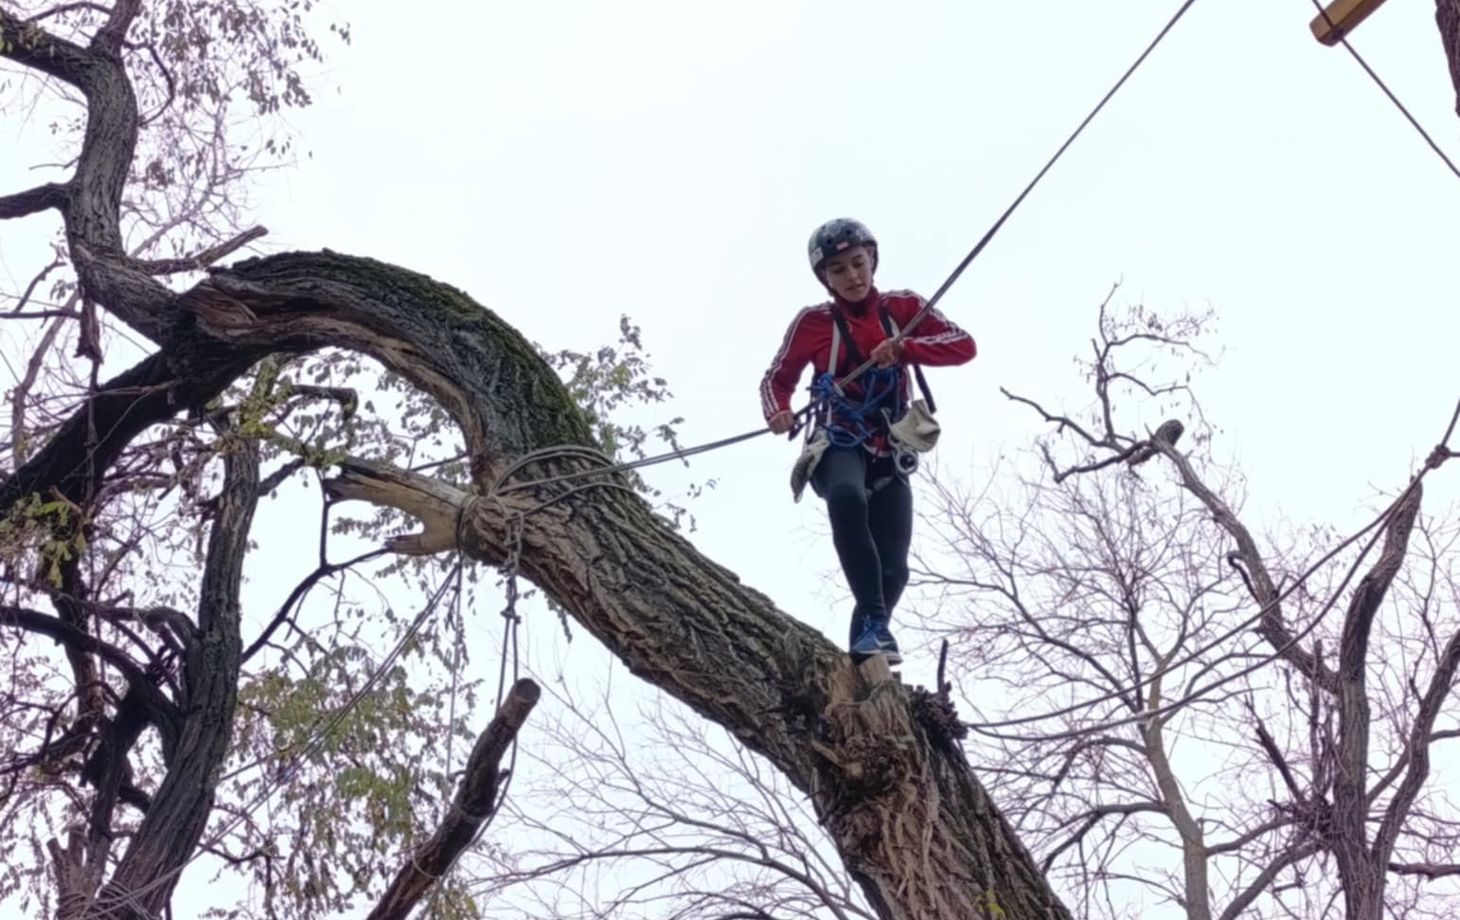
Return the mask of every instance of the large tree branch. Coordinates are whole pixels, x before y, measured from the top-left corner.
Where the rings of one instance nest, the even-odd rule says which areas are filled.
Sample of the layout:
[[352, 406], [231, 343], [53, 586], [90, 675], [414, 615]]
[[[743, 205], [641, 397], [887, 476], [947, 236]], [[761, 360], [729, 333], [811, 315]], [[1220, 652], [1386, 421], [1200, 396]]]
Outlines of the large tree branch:
[[482, 825], [489, 819], [497, 804], [501, 761], [542, 693], [536, 682], [523, 678], [513, 686], [502, 705], [478, 739], [468, 760], [449, 813], [429, 840], [424, 843], [401, 869], [383, 897], [369, 916], [371, 920], [405, 920], [418, 902], [447, 871], [465, 848], [471, 844]]
[[0, 5], [0, 56], [83, 89], [83, 73], [94, 56], [87, 49], [52, 34], [33, 21], [21, 19]]
[[258, 497], [259, 461], [255, 445], [236, 439], [224, 453], [225, 482], [209, 543], [198, 608], [198, 641], [189, 649], [183, 670], [188, 706], [174, 759], [149, 809], [116, 870], [98, 897], [98, 906], [128, 919], [156, 916], [169, 901], [178, 876], [191, 857], [211, 814], [216, 785], [231, 739], [241, 653], [239, 593], [243, 563], [249, 546], [249, 532]]
[[187, 410], [197, 408], [216, 396], [264, 354], [267, 350], [221, 346], [193, 333], [173, 336], [167, 353], [153, 355], [99, 387], [27, 462], [0, 481], [0, 512], [32, 496], [50, 496], [53, 490], [78, 507], [87, 507], [100, 488], [104, 475], [129, 444], [147, 428]]
[[[68, 246], [86, 301], [98, 303], [154, 342], [161, 343], [172, 323], [173, 294], [133, 262], [125, 253], [120, 227], [120, 206], [138, 137], [139, 117], [135, 93], [116, 48], [140, 8], [140, 0], [119, 0], [89, 49], [68, 42], [0, 8], [0, 55], [80, 88], [87, 101], [87, 122], [75, 172], [66, 185], [68, 193], [59, 204], [65, 223]], [[21, 202], [33, 208], [34, 197]]]
[[[479, 493], [479, 499], [423, 477], [352, 462], [330, 486], [332, 494], [397, 506], [423, 519], [423, 532], [392, 544], [398, 551], [435, 552], [456, 545], [475, 558], [500, 564], [521, 545], [520, 569], [638, 674], [725, 727], [785, 772], [813, 801], [849, 867], [884, 917], [957, 914], [971, 904], [994, 902], [1012, 919], [1068, 916], [956, 748], [936, 745], [913, 719], [904, 689], [870, 662], [859, 676], [841, 650], [698, 553], [619, 478], [573, 481], [536, 484], [556, 476], [584, 474], [583, 450], [595, 447], [586, 420], [550, 367], [514, 330], [459, 292], [416, 274], [371, 261], [324, 253], [275, 256], [216, 272], [179, 301], [204, 331], [226, 341], [287, 351], [327, 344], [366, 352], [437, 399], [461, 428]], [[535, 459], [515, 480], [497, 483], [514, 461], [530, 453]]]
[[1373, 852], [1368, 845], [1367, 824], [1369, 805], [1367, 793], [1370, 711], [1366, 682], [1369, 638], [1375, 616], [1403, 562], [1422, 498], [1422, 485], [1416, 481], [1389, 517], [1384, 546], [1378, 560], [1356, 587], [1347, 610], [1339, 648], [1338, 683], [1339, 733], [1333, 799], [1331, 844], [1343, 883], [1348, 916], [1364, 920], [1381, 917], [1384, 874], [1392, 839], [1381, 853], [1378, 848], [1382, 840], [1376, 840]]
[[1227, 503], [1208, 486], [1185, 455], [1168, 445], [1159, 444], [1159, 449], [1176, 467], [1183, 486], [1209, 510], [1217, 524], [1231, 536], [1237, 545], [1236, 555], [1244, 567], [1243, 573], [1260, 608], [1258, 632], [1281, 657], [1326, 690], [1336, 691], [1337, 677], [1312, 651], [1301, 646], [1285, 622], [1280, 593], [1252, 534]]
[[63, 208], [67, 201], [67, 190], [64, 185], [48, 183], [22, 192], [0, 197], [0, 219], [18, 218], [55, 208]]
[[117, 57], [132, 23], [140, 11], [143, 0], [114, 0], [108, 19], [93, 38], [90, 48], [110, 57]]
[[56, 617], [31, 610], [6, 605], [0, 608], [0, 625], [9, 626], [48, 637], [67, 647], [88, 655], [96, 655], [113, 666], [142, 694], [150, 708], [165, 721], [176, 724], [182, 715], [176, 706], [162, 694], [147, 677], [144, 668], [123, 650]]
[[1428, 881], [1460, 875], [1460, 865], [1450, 864], [1421, 863], [1417, 864], [1403, 863], [1390, 863], [1386, 866], [1389, 872], [1399, 875], [1413, 875], [1422, 876]]

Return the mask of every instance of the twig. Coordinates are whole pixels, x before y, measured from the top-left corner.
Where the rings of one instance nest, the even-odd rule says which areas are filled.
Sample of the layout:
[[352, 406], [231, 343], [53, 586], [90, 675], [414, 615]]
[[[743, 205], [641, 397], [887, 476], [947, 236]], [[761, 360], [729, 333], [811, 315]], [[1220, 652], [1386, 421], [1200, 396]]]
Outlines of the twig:
[[1000, 391], [1010, 400], [1028, 405], [1040, 413], [1046, 421], [1058, 424], [1061, 429], [1068, 427], [1078, 433], [1092, 445], [1109, 447], [1114, 449], [1119, 446], [1108, 438], [1097, 439], [1076, 422], [1067, 417], [1053, 415], [1032, 399], [1016, 395], [1001, 386]]
[[1259, 743], [1281, 775], [1295, 803], [1302, 803], [1305, 798], [1301, 792], [1290, 768], [1261, 717], [1257, 715], [1249, 700], [1246, 705], [1256, 722], [1256, 730]]
[[135, 264], [141, 270], [151, 275], [163, 275], [204, 270], [214, 262], [232, 253], [242, 247], [267, 234], [267, 229], [262, 226], [256, 226], [227, 241], [188, 257], [172, 259], [146, 260], [138, 260]]
[[24, 308], [40, 283], [54, 270], [64, 264], [63, 260], [58, 258], [43, 269], [32, 279], [12, 310], [11, 314], [19, 314]]
[[88, 10], [100, 13], [104, 15], [110, 14], [111, 9], [98, 3], [84, 2], [73, 2], [60, 5], [37, 14], [24, 21], [30, 24], [39, 23], [45, 19], [64, 14], [81, 10]]
[[[175, 81], [171, 72], [157, 51], [154, 43], [148, 43], [143, 46], [148, 52], [154, 63], [162, 74], [166, 85], [167, 95], [157, 111], [141, 119], [139, 126], [144, 127], [152, 123], [170, 108], [175, 98], [176, 92]], [[128, 47], [137, 47], [129, 44]]]

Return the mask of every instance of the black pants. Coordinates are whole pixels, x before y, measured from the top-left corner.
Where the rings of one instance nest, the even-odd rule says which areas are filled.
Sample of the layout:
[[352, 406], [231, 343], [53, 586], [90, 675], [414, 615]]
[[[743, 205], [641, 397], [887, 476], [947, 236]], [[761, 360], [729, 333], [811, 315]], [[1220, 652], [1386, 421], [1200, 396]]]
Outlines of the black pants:
[[813, 475], [812, 487], [826, 501], [835, 549], [855, 602], [848, 645], [854, 643], [871, 618], [889, 618], [907, 583], [909, 575], [907, 560], [912, 530], [912, 492], [906, 479], [896, 474], [890, 458], [874, 458], [861, 447], [847, 448], [831, 447], [824, 453]]

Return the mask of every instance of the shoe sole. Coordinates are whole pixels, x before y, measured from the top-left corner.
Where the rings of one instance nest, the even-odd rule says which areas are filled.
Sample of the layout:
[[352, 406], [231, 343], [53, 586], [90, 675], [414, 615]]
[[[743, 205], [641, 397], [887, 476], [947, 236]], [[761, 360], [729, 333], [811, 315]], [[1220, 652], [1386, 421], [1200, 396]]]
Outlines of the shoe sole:
[[892, 651], [878, 650], [877, 652], [867, 653], [850, 652], [848, 653], [855, 665], [859, 665], [872, 657], [879, 656], [884, 657], [889, 665], [897, 665], [903, 663], [903, 658], [900, 652]]

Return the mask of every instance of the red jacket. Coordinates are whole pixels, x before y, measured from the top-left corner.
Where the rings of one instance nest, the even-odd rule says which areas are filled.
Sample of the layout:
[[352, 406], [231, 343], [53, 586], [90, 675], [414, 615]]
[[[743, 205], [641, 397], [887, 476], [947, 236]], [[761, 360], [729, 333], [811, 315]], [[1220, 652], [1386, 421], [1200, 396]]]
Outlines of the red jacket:
[[[791, 409], [791, 400], [808, 363], [818, 377], [827, 370], [833, 327], [832, 309], [841, 310], [849, 333], [863, 356], [870, 356], [873, 348], [888, 336], [880, 321], [877, 305], [880, 300], [898, 330], [904, 327], [927, 302], [920, 295], [904, 290], [883, 293], [873, 290], [859, 305], [827, 302], [802, 309], [792, 322], [761, 383], [762, 410], [767, 421], [779, 412]], [[903, 342], [903, 365], [946, 366], [966, 363], [976, 355], [976, 345], [971, 336], [935, 309], [929, 312]], [[838, 375], [848, 374], [856, 366], [848, 354], [846, 341], [841, 342], [834, 367]], [[885, 449], [885, 439], [879, 435], [868, 442], [868, 447], [879, 454]], [[908, 374], [902, 374], [903, 400], [910, 398]], [[847, 387], [848, 396], [861, 396], [859, 381]]]

